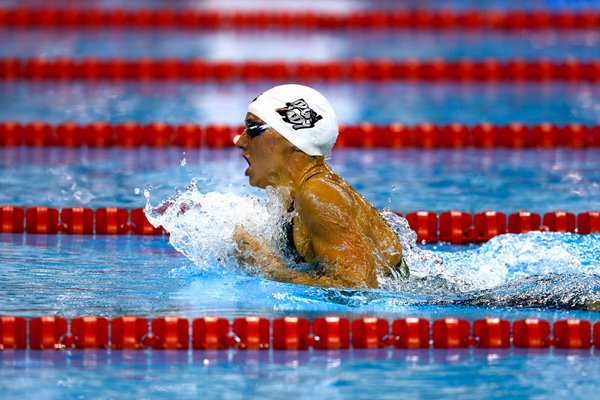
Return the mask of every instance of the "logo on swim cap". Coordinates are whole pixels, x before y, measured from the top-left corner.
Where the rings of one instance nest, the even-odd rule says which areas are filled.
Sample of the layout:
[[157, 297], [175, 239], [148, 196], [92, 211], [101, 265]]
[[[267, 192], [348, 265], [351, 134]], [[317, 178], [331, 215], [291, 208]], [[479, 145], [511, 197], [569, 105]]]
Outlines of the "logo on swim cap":
[[285, 122], [292, 124], [293, 129], [296, 130], [314, 127], [316, 122], [324, 118], [312, 110], [308, 105], [304, 99], [299, 99], [292, 102], [286, 102], [286, 107], [278, 108], [274, 110], [280, 114]]

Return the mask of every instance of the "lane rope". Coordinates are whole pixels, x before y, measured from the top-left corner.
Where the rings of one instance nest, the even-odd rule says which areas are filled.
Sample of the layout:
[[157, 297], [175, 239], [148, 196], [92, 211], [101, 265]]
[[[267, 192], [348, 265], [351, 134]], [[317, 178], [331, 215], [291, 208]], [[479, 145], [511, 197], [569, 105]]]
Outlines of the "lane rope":
[[[519, 234], [534, 231], [545, 231], [590, 234], [600, 233], [600, 211], [589, 211], [578, 213], [560, 210], [549, 212], [542, 215], [529, 211], [521, 211], [509, 214], [499, 211], [489, 210], [472, 214], [464, 211], [453, 210], [439, 213], [428, 211], [413, 211], [405, 215], [411, 228], [416, 232], [418, 242], [429, 243], [445, 242], [455, 244], [482, 243], [496, 236], [507, 233]], [[149, 223], [142, 208], [131, 209], [116, 207], [103, 207], [94, 209], [89, 207], [74, 207], [56, 208], [43, 206], [33, 207], [24, 207], [5, 205], [0, 207], [0, 233], [56, 234], [109, 235], [139, 234], [144, 235], [161, 235], [165, 233], [161, 226], [156, 228]]]
[[566, 10], [549, 11], [544, 9], [524, 10], [456, 10], [448, 9], [440, 10], [419, 8], [413, 9], [371, 10], [356, 10], [345, 13], [339, 13], [324, 11], [274, 11], [270, 10], [236, 11], [145, 9], [126, 10], [121, 9], [69, 8], [62, 9], [50, 7], [33, 8], [17, 7], [15, 8], [0, 8], [0, 27], [39, 28], [139, 28], [154, 29], [161, 28], [201, 30], [234, 29], [272, 30], [277, 29], [331, 30], [348, 29], [431, 29], [442, 30], [446, 29], [477, 30], [486, 29], [511, 31], [552, 29], [556, 30], [589, 29], [596, 29], [600, 27], [600, 13], [595, 9], [578, 11]]
[[[578, 123], [557, 124], [541, 123], [532, 125], [516, 122], [504, 124], [483, 123], [471, 125], [459, 123], [441, 124], [425, 123], [406, 125], [401, 123], [381, 124], [365, 123], [341, 126], [335, 148], [417, 148], [424, 149], [447, 148], [506, 148], [510, 149], [533, 148], [600, 148], [600, 125], [589, 125]], [[115, 146], [129, 148], [152, 147], [215, 148], [234, 147], [234, 137], [243, 132], [243, 126], [219, 124], [200, 125], [187, 123], [174, 125], [163, 122], [144, 123], [128, 122], [113, 124], [106, 122], [94, 122], [87, 124], [68, 122], [55, 124], [39, 121], [23, 124], [10, 121], [0, 121], [0, 147], [46, 147], [50, 146], [74, 148], [85, 147], [108, 147]]]
[[341, 61], [312, 62], [254, 61], [229, 62], [211, 61], [200, 59], [189, 60], [173, 59], [103, 59], [97, 58], [75, 59], [66, 58], [54, 59], [37, 58], [23, 59], [9, 57], [0, 59], [0, 80], [96, 81], [100, 80], [121, 81], [145, 81], [154, 80], [202, 82], [206, 81], [227, 82], [237, 81], [254, 82], [263, 80], [282, 81], [364, 82], [411, 81], [444, 82], [448, 81], [471, 82], [531, 82], [546, 83], [555, 81], [578, 82], [600, 82], [600, 59], [588, 60], [565, 59], [561, 60], [536, 59], [532, 60], [521, 59], [501, 60], [494, 59], [426, 60], [415, 60], [369, 59], [357, 58]]
[[311, 321], [305, 318], [285, 317], [272, 320], [255, 316], [235, 318], [232, 323], [226, 318], [209, 316], [193, 319], [191, 325], [189, 319], [169, 316], [149, 320], [145, 317], [125, 316], [109, 319], [98, 316], [89, 316], [67, 319], [57, 316], [42, 316], [28, 319], [16, 316], [0, 316], [0, 349], [114, 349], [138, 350], [148, 348], [159, 350], [220, 350], [233, 348], [243, 350], [307, 350], [311, 348], [318, 350], [360, 349], [392, 347], [396, 349], [453, 349], [474, 347], [483, 349], [516, 348], [547, 348], [551, 347], [569, 349], [600, 349], [600, 320], [593, 324], [587, 320], [571, 318], [556, 321], [552, 324], [545, 320], [532, 318], [510, 321], [498, 318], [488, 318], [469, 321], [465, 319], [447, 318], [431, 321], [421, 318], [404, 318], [391, 321], [382, 318], [368, 317], [353, 320], [343, 317], [331, 316], [315, 318]]

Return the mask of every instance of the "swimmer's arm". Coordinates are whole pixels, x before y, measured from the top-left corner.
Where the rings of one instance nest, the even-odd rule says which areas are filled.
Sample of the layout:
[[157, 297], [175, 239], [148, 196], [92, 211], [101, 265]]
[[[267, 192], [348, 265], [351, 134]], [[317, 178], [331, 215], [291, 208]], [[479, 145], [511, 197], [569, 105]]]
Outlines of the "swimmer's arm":
[[260, 270], [263, 276], [270, 279], [282, 282], [327, 287], [337, 287], [341, 285], [326, 276], [320, 277], [315, 277], [308, 274], [290, 269], [282, 259], [280, 255], [265, 242], [251, 235], [241, 227], [237, 227], [234, 232], [233, 238], [236, 243], [237, 247], [236, 257], [241, 264], [256, 268]]

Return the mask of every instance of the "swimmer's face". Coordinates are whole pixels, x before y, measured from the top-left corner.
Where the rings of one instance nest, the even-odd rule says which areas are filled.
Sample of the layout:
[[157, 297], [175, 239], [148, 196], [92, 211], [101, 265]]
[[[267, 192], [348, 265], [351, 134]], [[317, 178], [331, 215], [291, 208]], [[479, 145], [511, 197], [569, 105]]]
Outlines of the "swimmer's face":
[[[281, 171], [283, 171], [287, 161], [287, 155], [292, 146], [278, 133], [273, 129], [269, 127], [266, 127], [253, 131], [251, 136], [245, 129], [235, 140], [236, 146], [243, 150], [243, 157], [248, 163], [248, 167], [244, 174], [249, 177], [249, 181], [250, 185], [265, 189], [268, 186], [277, 186], [283, 183], [281, 175]], [[247, 113], [245, 121], [245, 125], [253, 128], [260, 127], [265, 123], [252, 113]], [[263, 131], [257, 135], [262, 129]]]

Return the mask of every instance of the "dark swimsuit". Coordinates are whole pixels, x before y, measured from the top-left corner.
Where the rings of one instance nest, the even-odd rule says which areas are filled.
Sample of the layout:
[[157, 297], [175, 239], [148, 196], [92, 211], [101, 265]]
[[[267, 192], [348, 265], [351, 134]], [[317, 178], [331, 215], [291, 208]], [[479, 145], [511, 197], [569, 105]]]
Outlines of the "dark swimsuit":
[[[286, 242], [283, 249], [284, 254], [289, 258], [295, 263], [305, 263], [306, 261], [299, 253], [295, 245], [293, 231], [294, 229], [293, 216], [288, 223], [286, 223], [284, 227], [286, 236]], [[399, 274], [400, 279], [405, 280], [409, 278], [410, 272], [408, 267], [405, 262], [402, 256], [400, 262], [393, 267], [394, 271]], [[293, 200], [288, 210], [291, 214], [294, 210], [294, 204]]]
[[[294, 241], [294, 233], [293, 235], [294, 227], [294, 217], [293, 215], [289, 222], [286, 223], [284, 227], [285, 231], [285, 243], [283, 247], [284, 254], [295, 263], [304, 263], [306, 262], [303, 257], [299, 254]], [[293, 201], [288, 209], [288, 213], [292, 214], [294, 211], [294, 203]]]

